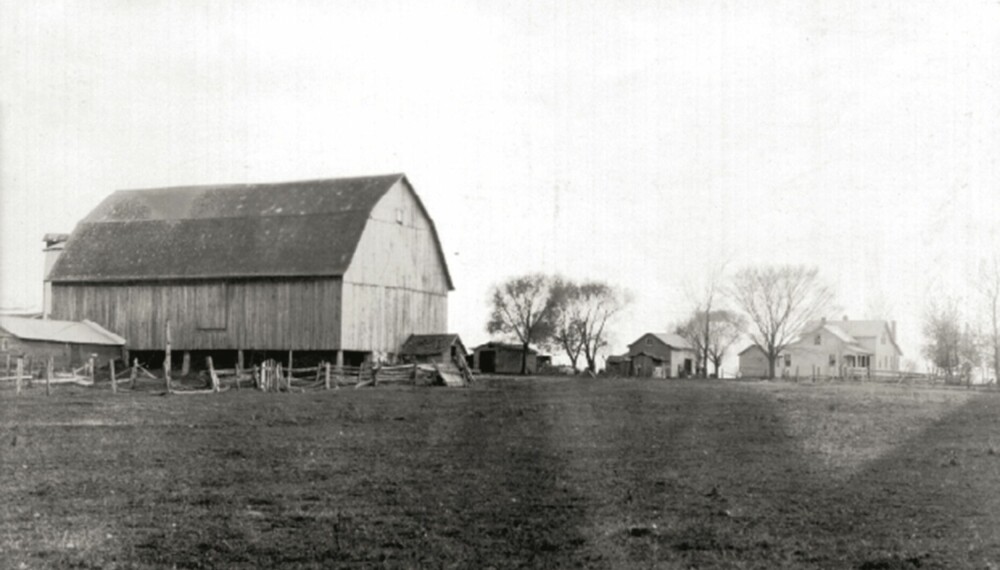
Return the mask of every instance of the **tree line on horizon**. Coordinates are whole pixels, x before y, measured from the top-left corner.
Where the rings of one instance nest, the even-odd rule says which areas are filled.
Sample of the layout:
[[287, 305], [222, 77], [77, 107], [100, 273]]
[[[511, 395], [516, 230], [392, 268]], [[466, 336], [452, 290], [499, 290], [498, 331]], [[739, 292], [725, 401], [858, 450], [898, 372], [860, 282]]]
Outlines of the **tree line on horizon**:
[[[695, 308], [684, 322], [674, 327], [674, 331], [690, 342], [696, 355], [698, 374], [708, 375], [708, 362], [714, 365], [716, 375], [727, 351], [741, 338], [747, 336], [766, 353], [772, 377], [777, 356], [794, 338], [805, 323], [818, 317], [828, 308], [833, 297], [829, 288], [819, 280], [817, 268], [784, 265], [744, 268], [724, 282], [721, 272], [715, 273], [694, 302]], [[581, 356], [586, 360], [586, 371], [595, 372], [599, 353], [608, 346], [610, 324], [632, 301], [632, 296], [627, 290], [599, 280], [574, 281], [560, 276], [534, 273], [510, 278], [490, 290], [490, 315], [486, 328], [490, 334], [516, 338], [523, 348], [521, 373], [527, 374], [527, 349], [533, 344], [563, 350], [576, 372]], [[738, 309], [730, 308], [727, 301]]]
[[[836, 308], [834, 291], [821, 277], [818, 268], [802, 265], [778, 265], [748, 266], [726, 276], [724, 264], [710, 274], [696, 290], [688, 291], [688, 304], [694, 307], [686, 318], [667, 328], [686, 339], [694, 349], [696, 375], [708, 377], [710, 363], [718, 377], [724, 356], [743, 338], [762, 350], [768, 363], [768, 376], [774, 378], [779, 355], [798, 338], [808, 324], [819, 320]], [[488, 333], [516, 338], [524, 348], [521, 373], [527, 373], [527, 350], [532, 344], [564, 351], [575, 372], [581, 357], [586, 361], [586, 370], [596, 372], [598, 354], [608, 346], [612, 322], [632, 301], [632, 295], [623, 288], [598, 280], [575, 281], [558, 276], [535, 273], [510, 278], [491, 289]], [[957, 302], [950, 300], [931, 304], [924, 317], [924, 343], [922, 351], [934, 373], [967, 378], [972, 368], [988, 364], [1000, 379], [1000, 256], [982, 265], [979, 277], [979, 313], [986, 315], [985, 332], [981, 322], [977, 327], [962, 321]]]
[[971, 384], [974, 369], [988, 368], [993, 372], [994, 382], [1000, 378], [1000, 254], [996, 253], [980, 260], [977, 274], [971, 280], [977, 294], [960, 302], [956, 297], [945, 296], [931, 301], [925, 311], [923, 326], [924, 343], [922, 352], [933, 372], [944, 376], [950, 380], [957, 379]]

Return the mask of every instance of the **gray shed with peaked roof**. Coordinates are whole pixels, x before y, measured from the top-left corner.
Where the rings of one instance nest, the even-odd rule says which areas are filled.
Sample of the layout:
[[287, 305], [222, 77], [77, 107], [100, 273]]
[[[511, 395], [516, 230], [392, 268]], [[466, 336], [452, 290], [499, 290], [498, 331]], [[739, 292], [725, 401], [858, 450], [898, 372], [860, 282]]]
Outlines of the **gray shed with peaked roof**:
[[166, 342], [166, 322], [170, 320], [172, 348], [179, 350], [337, 351], [364, 355], [376, 352], [395, 354], [410, 334], [442, 333], [447, 330], [447, 294], [454, 289], [434, 223], [405, 175], [391, 175], [265, 184], [183, 187], [115, 192], [94, 209], [74, 230], [48, 276], [52, 286], [52, 317], [73, 320], [89, 319], [128, 338], [130, 350], [162, 350]]
[[121, 358], [126, 340], [121, 337], [90, 321], [77, 322], [39, 319], [11, 316], [0, 316], [0, 355], [5, 356], [30, 358], [33, 364], [32, 369], [41, 368], [50, 357], [53, 361], [54, 367], [59, 368], [82, 365], [94, 355], [97, 365], [102, 366], [109, 361]]

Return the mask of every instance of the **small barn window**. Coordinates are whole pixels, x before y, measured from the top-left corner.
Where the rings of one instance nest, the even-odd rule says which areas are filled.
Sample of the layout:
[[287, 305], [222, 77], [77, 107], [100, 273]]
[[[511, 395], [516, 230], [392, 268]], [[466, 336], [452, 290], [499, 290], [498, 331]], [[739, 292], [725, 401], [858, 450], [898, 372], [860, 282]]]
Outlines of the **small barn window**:
[[814, 345], [821, 345], [822, 341], [822, 336], [820, 335], [816, 335], [814, 338]]
[[199, 330], [226, 330], [228, 306], [225, 283], [218, 284], [200, 285], [196, 291], [196, 325]]
[[789, 354], [785, 354], [784, 357], [784, 363], [785, 367], [790, 367], [791, 365], [791, 355]]
[[836, 355], [832, 354], [830, 355], [829, 356], [829, 366], [834, 367], [832, 366], [836, 366]]
[[399, 224], [403, 224], [404, 216], [403, 209], [398, 207], [395, 211], [396, 218], [396, 222]]
[[652, 343], [650, 338], [646, 338], [645, 340], [645, 344], [646, 346], [650, 346]]

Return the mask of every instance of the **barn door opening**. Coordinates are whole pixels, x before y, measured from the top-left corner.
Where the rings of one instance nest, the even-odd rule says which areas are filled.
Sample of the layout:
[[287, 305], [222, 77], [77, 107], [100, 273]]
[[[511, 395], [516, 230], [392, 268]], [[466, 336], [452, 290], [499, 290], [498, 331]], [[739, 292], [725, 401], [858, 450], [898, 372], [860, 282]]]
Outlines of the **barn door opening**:
[[479, 367], [481, 372], [486, 373], [491, 373], [495, 372], [496, 364], [496, 353], [493, 351], [481, 351], [479, 358]]

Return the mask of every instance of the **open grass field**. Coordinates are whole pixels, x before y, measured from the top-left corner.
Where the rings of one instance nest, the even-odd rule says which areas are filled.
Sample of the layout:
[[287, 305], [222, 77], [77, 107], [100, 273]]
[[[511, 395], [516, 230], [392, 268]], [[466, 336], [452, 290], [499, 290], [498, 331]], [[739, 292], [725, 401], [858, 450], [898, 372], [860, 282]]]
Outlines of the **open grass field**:
[[586, 567], [597, 568], [996, 568], [1000, 557], [1000, 394], [881, 386], [822, 386], [775, 383], [543, 379], [490, 379], [468, 389], [382, 388], [299, 394], [265, 394], [249, 391], [193, 396], [119, 393], [64, 387], [51, 397], [0, 392], [0, 566], [12, 568], [292, 568], [367, 567], [432, 568]]

